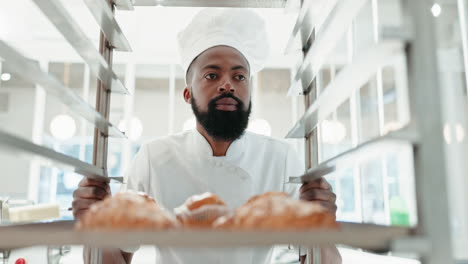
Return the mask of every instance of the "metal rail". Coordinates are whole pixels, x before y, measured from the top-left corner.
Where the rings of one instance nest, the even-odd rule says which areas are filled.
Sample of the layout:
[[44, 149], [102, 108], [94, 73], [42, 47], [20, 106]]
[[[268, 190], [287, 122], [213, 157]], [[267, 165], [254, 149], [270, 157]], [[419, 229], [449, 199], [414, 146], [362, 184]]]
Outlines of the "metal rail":
[[38, 145], [16, 136], [0, 130], [0, 147], [3, 149], [8, 149], [14, 152], [17, 152], [23, 155], [35, 158], [48, 165], [60, 168], [65, 170], [72, 171], [90, 178], [101, 181], [108, 181], [111, 179], [122, 181], [122, 177], [114, 178], [108, 178], [105, 170], [64, 154], [55, 151], [49, 148]]
[[431, 7], [433, 3], [427, 0], [404, 0], [405, 5], [403, 9], [406, 13], [406, 17], [412, 26], [414, 35], [408, 50], [409, 93], [411, 120], [419, 134], [421, 143], [416, 150], [415, 157], [415, 177], [416, 195], [418, 207], [418, 220], [417, 234], [426, 237], [432, 249], [422, 256], [422, 263], [427, 264], [454, 263], [452, 233], [452, 222], [450, 218], [450, 206], [448, 198], [448, 185], [449, 177], [447, 168], [449, 163], [446, 157], [446, 148], [443, 134], [445, 105], [441, 97], [445, 93], [454, 93], [454, 89], [446, 89], [439, 83], [438, 70], [436, 29], [433, 16], [430, 12], [422, 12], [420, 11]]
[[[113, 1], [117, 9], [122, 10], [134, 10], [134, 3], [133, 5], [132, 0], [115, 0]], [[135, 2], [134, 0], [133, 2]]]
[[289, 177], [289, 183], [302, 183], [312, 181], [329, 174], [341, 168], [346, 168], [358, 163], [366, 162], [366, 161], [378, 158], [390, 152], [398, 152], [399, 149], [407, 147], [411, 147], [418, 142], [416, 135], [410, 133], [406, 133], [404, 128], [402, 131], [396, 131], [381, 137], [370, 140], [342, 153], [335, 156], [321, 163], [316, 167], [308, 169], [304, 175], [299, 176]]
[[[100, 132], [99, 130], [95, 129], [94, 135], [93, 154], [93, 165], [106, 169], [107, 171], [108, 143], [108, 137]], [[111, 94], [107, 83], [100, 80], [98, 80], [96, 92], [96, 110], [102, 114], [107, 119], [109, 119]], [[106, 37], [104, 32], [100, 33], [99, 52], [111, 69], [113, 62], [113, 48], [110, 42]], [[98, 248], [90, 248], [90, 262], [93, 264], [101, 264], [103, 259], [102, 250]], [[108, 6], [113, 14], [115, 8], [112, 4], [112, 0], [106, 0]]]
[[333, 9], [321, 28], [320, 32], [317, 32], [315, 41], [305, 57], [303, 63], [297, 72], [293, 82], [288, 92], [288, 95], [298, 95], [302, 94], [302, 88], [299, 88], [300, 81], [305, 72], [311, 67], [312, 74], [311, 79], [302, 82], [302, 87], [308, 87], [316, 77], [324, 62], [326, 57], [330, 54], [340, 39], [344, 34], [360, 10], [368, 0], [340, 0]]
[[110, 66], [97, 50], [80, 27], [72, 18], [72, 17], [61, 3], [60, 0], [33, 0], [44, 14], [56, 28], [65, 38], [68, 42], [77, 52], [83, 59], [89, 67], [92, 74], [105, 83], [107, 88], [114, 92], [128, 94], [127, 90], [117, 76], [112, 70]]
[[76, 114], [84, 118], [93, 124], [103, 133], [110, 136], [126, 138], [127, 137], [78, 95], [69, 88], [65, 87], [61, 82], [51, 75], [42, 71], [38, 63], [25, 57], [17, 51], [4, 42], [0, 40], [0, 56], [3, 57], [8, 64], [10, 70], [19, 76], [33, 83], [41, 85], [48, 93], [58, 98], [65, 105]]
[[195, 0], [197, 1], [189, 0], [163, 0], [165, 1], [157, 0], [134, 0], [134, 6], [152, 6], [191, 7], [227, 7], [250, 8], [284, 8], [286, 4], [286, 0], [254, 0], [256, 1], [248, 0], [230, 0], [226, 1], [214, 0]]
[[[338, 0], [327, 0], [323, 1], [305, 0], [300, 10], [292, 33], [288, 41], [285, 51], [285, 53], [290, 53], [293, 49], [295, 42], [298, 37], [300, 32], [301, 40], [301, 47], [305, 47], [307, 45], [307, 41], [313, 33], [314, 29], [318, 29], [324, 21], [329, 15], [331, 11], [335, 6]], [[312, 25], [308, 26], [310, 22]]]
[[392, 58], [396, 58], [396, 56], [404, 54], [404, 43], [400, 41], [387, 41], [376, 45], [357, 55], [353, 63], [345, 67], [329, 85], [324, 90], [313, 104], [308, 108], [303, 116], [289, 132], [286, 137], [289, 138], [302, 138], [309, 134], [318, 124], [318, 123], [326, 118], [343, 103], [346, 99], [350, 98], [351, 94], [367, 82], [373, 74], [375, 74], [378, 68], [390, 63]]
[[[96, 231], [82, 232], [73, 230], [74, 222], [66, 221], [53, 223], [6, 226], [0, 226], [0, 232], [2, 236], [0, 240], [0, 248], [13, 248], [47, 244], [54, 245], [86, 244], [95, 247], [112, 247], [133, 246], [143, 244], [180, 247], [211, 247], [215, 248], [233, 246], [265, 246], [279, 244], [291, 244], [309, 246], [317, 246], [342, 244], [374, 251], [384, 252], [391, 250], [390, 245], [393, 240], [408, 237], [412, 232], [412, 228], [392, 227], [368, 224], [340, 223], [342, 227], [338, 230], [327, 230], [269, 231], [231, 231], [209, 230], [184, 230], [154, 231], [150, 230], [140, 231]], [[43, 237], [47, 237], [46, 242]]]
[[118, 24], [111, 9], [105, 0], [84, 0], [88, 8], [98, 24], [99, 24], [102, 31], [111, 44], [116, 50], [121, 51], [132, 51], [129, 43]]

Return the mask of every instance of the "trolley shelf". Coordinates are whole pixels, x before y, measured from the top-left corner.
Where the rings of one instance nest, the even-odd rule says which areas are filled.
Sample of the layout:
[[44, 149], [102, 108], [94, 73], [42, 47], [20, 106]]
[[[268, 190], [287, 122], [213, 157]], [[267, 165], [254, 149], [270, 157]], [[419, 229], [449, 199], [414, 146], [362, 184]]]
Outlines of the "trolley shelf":
[[[295, 40], [300, 36], [302, 37], [301, 42], [301, 47], [306, 46], [307, 42], [313, 31], [315, 29], [319, 26], [330, 13], [335, 6], [338, 0], [322, 0], [318, 1], [314, 0], [305, 0], [303, 3], [298, 15], [292, 34], [289, 39], [285, 51], [286, 54], [292, 52], [293, 50]], [[308, 21], [313, 22], [310, 26]], [[299, 31], [302, 33], [298, 35]]]
[[[303, 87], [308, 87], [315, 77], [322, 66], [325, 60], [341, 38], [361, 9], [368, 0], [342, 0], [344, 1], [339, 1], [328, 16], [320, 30], [317, 34], [317, 37], [304, 59], [303, 63], [298, 70], [290, 88], [287, 95], [300, 95], [303, 91]], [[310, 80], [303, 80], [302, 87], [298, 87], [303, 76], [309, 69], [310, 67], [312, 71], [312, 75]]]
[[326, 118], [352, 95], [351, 94], [367, 82], [373, 74], [377, 72], [378, 68], [382, 67], [391, 62], [391, 60], [404, 53], [404, 42], [397, 40], [387, 40], [387, 41], [379, 43], [357, 55], [355, 60], [344, 68], [338, 75], [324, 90], [317, 99], [306, 111], [302, 117], [287, 134], [286, 138], [305, 138], [318, 124], [318, 123]]
[[404, 134], [407, 129], [403, 129], [399, 131], [392, 132], [384, 136], [373, 139], [363, 143], [351, 149], [329, 159], [321, 163], [317, 166], [308, 170], [305, 174], [298, 177], [289, 177], [289, 183], [302, 183], [312, 181], [335, 171], [340, 168], [346, 168], [353, 165], [352, 164], [364, 162], [368, 160], [376, 158], [383, 154], [390, 152], [397, 152], [400, 148], [409, 146], [417, 143], [417, 137], [408, 133]]
[[121, 177], [117, 178], [108, 178], [105, 170], [87, 163], [80, 160], [55, 151], [49, 148], [38, 145], [3, 131], [0, 131], [0, 148], [7, 148], [38, 159], [49, 165], [55, 166], [67, 170], [71, 170], [77, 173], [96, 180], [105, 181], [112, 179], [122, 181]]
[[119, 51], [132, 51], [129, 43], [118, 24], [110, 7], [105, 0], [85, 0], [86, 5], [94, 17], [96, 21], [100, 26], [101, 30], [114, 48]]
[[132, 2], [132, 0], [113, 0], [114, 3], [117, 8], [117, 9], [122, 10], [134, 10], [134, 6]]
[[74, 221], [63, 221], [61, 222], [21, 225], [17, 226], [6, 226], [0, 227], [0, 247], [5, 249], [47, 244], [54, 245], [84, 244], [101, 247], [119, 247], [146, 244], [160, 246], [195, 247], [257, 246], [264, 246], [278, 244], [289, 244], [307, 246], [342, 244], [374, 251], [389, 251], [391, 243], [394, 239], [408, 237], [412, 232], [412, 228], [382, 226], [369, 224], [341, 223], [341, 230], [283, 231], [238, 231], [196, 230], [152, 231], [134, 231], [82, 232], [73, 230]]
[[10, 69], [16, 74], [33, 83], [40, 85], [49, 93], [60, 99], [63, 104], [67, 106], [76, 114], [84, 118], [93, 124], [103, 133], [110, 136], [125, 138], [126, 136], [108, 121], [99, 113], [78, 95], [58, 81], [56, 78], [42, 71], [38, 63], [25, 57], [0, 39], [0, 56], [7, 62]]
[[65, 38], [68, 42], [78, 53], [88, 65], [91, 72], [94, 75], [104, 83], [107, 88], [114, 92], [119, 93], [128, 94], [128, 90], [124, 86], [117, 76], [112, 70], [110, 65], [109, 65], [76, 22], [72, 18], [72, 17], [61, 3], [60, 0], [34, 0], [34, 1], [44, 14], [56, 28]]
[[195, 1], [191, 0], [172, 0], [168, 1], [150, 0], [135, 0], [134, 3], [135, 6], [161, 6], [184, 7], [228, 7], [251, 8], [284, 8], [287, 2], [283, 0], [254, 0], [256, 1], [248, 0], [231, 0], [227, 1], [211, 0], [199, 0]]

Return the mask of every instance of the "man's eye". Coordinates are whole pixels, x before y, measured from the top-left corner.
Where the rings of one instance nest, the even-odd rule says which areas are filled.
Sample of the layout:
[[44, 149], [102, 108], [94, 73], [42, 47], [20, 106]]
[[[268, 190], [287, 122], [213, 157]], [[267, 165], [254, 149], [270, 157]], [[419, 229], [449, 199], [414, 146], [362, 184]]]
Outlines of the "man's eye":
[[236, 78], [240, 81], [242, 81], [246, 79], [247, 78], [243, 75], [238, 75], [234, 78]]
[[218, 76], [216, 74], [212, 73], [208, 74], [204, 77], [211, 80], [212, 80], [216, 78]]

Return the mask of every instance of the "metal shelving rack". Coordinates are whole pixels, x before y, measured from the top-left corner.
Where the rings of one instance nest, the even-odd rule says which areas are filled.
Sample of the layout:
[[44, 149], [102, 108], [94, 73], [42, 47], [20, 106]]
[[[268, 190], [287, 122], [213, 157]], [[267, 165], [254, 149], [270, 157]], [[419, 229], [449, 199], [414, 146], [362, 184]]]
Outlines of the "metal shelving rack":
[[[334, 244], [342, 244], [379, 252], [402, 250], [419, 254], [425, 264], [453, 263], [451, 234], [446, 187], [447, 183], [442, 134], [443, 121], [440, 100], [441, 89], [438, 85], [436, 64], [434, 30], [429, 12], [422, 12], [430, 8], [431, 1], [419, 0], [394, 0], [400, 2], [405, 16], [404, 28], [384, 29], [375, 44], [361, 54], [334, 79], [322, 94], [317, 92], [316, 77], [332, 47], [343, 35], [364, 4], [370, 0], [344, 0], [322, 1], [318, 7], [313, 0], [304, 0], [288, 47], [289, 51], [296, 38], [300, 38], [304, 53], [303, 63], [299, 68], [289, 91], [290, 95], [304, 95], [306, 112], [287, 136], [297, 138], [306, 138], [306, 175], [313, 175], [317, 171], [360, 156], [371, 148], [392, 148], [404, 141], [414, 147], [418, 220], [417, 228], [408, 228], [362, 224], [342, 223], [342, 229], [337, 231], [277, 232], [174, 231], [156, 232], [78, 232], [73, 230], [73, 222], [60, 222], [0, 227], [0, 247], [4, 249], [49, 244], [82, 244], [99, 247], [146, 244], [201, 247], [238, 246], [259, 246], [271, 244], [296, 244], [310, 247]], [[33, 0], [88, 65], [91, 72], [99, 79], [95, 109], [89, 105], [51, 76], [41, 71], [38, 65], [24, 57], [0, 40], [0, 56], [10, 63], [16, 73], [42, 86], [50, 93], [57, 96], [75, 112], [95, 125], [94, 156], [92, 165], [18, 138], [5, 132], [0, 133], [0, 145], [52, 161], [60, 166], [64, 165], [83, 175], [100, 179], [108, 176], [106, 167], [108, 136], [124, 137], [122, 133], [109, 123], [110, 92], [128, 93], [112, 70], [112, 49], [127, 51], [131, 50], [113, 15], [114, 9], [133, 10], [134, 5], [191, 6], [204, 6], [284, 8], [293, 0], [252, 1], [246, 0], [214, 1], [210, 0], [172, 0], [168, 1], [146, 0], [84, 0], [101, 27], [100, 47], [98, 52], [58, 0]], [[391, 58], [405, 54], [408, 63], [410, 123], [399, 131], [365, 142], [346, 152], [321, 163], [318, 162], [317, 125], [375, 73]], [[313, 8], [323, 8], [322, 17], [311, 22], [310, 13]], [[99, 250], [93, 250], [89, 263], [102, 263]], [[320, 30], [315, 26], [321, 22]]]
[[[389, 250], [411, 252], [419, 255], [424, 264], [454, 263], [449, 216], [449, 207], [447, 189], [447, 176], [443, 134], [443, 106], [440, 99], [442, 91], [438, 81], [435, 32], [433, 18], [429, 12], [432, 2], [423, 0], [399, 1], [404, 19], [400, 27], [381, 28], [374, 44], [356, 56], [330, 83], [322, 93], [317, 93], [316, 84], [317, 76], [325, 60], [335, 45], [345, 33], [367, 0], [346, 0], [330, 1], [329, 5], [335, 5], [321, 18], [315, 18], [316, 25], [306, 19], [313, 6], [313, 1], [305, 0], [288, 46], [290, 50], [295, 38], [300, 38], [304, 54], [303, 63], [299, 68], [289, 91], [289, 95], [304, 95], [306, 111], [302, 117], [290, 131], [287, 138], [306, 138], [306, 160], [307, 170], [303, 177], [309, 180], [323, 175], [322, 171], [328, 168], [333, 168], [337, 163], [358, 162], [370, 148], [385, 149], [393, 148], [404, 142], [413, 146], [414, 156], [416, 191], [418, 212], [418, 223], [411, 234], [391, 240]], [[406, 57], [409, 80], [408, 93], [408, 105], [411, 117], [408, 124], [399, 130], [365, 142], [343, 153], [317, 164], [317, 128], [320, 122], [324, 120], [366, 82], [393, 58], [402, 55]], [[300, 182], [302, 177], [291, 177], [290, 182]], [[322, 23], [318, 31], [315, 26]], [[377, 1], [371, 1], [375, 6]]]
[[[39, 9], [84, 61], [93, 75], [98, 79], [96, 99], [96, 107], [91, 106], [82, 98], [51, 75], [41, 70], [39, 63], [27, 58], [0, 39], [0, 56], [9, 64], [12, 71], [19, 76], [35, 84], [41, 85], [48, 93], [56, 97], [74, 113], [90, 122], [95, 126], [93, 152], [93, 164], [89, 164], [80, 160], [57, 152], [49, 148], [38, 145], [6, 132], [0, 132], [0, 146], [34, 158], [48, 165], [70, 170], [90, 178], [103, 181], [115, 180], [122, 181], [122, 177], [108, 177], [107, 168], [107, 147], [108, 137], [114, 137], [125, 138], [125, 135], [109, 122], [110, 97], [112, 93], [128, 94], [127, 90], [112, 69], [112, 53], [114, 49], [121, 51], [131, 51], [130, 45], [121, 30], [114, 17], [114, 7], [125, 10], [133, 10], [133, 3], [129, 0], [120, 0], [115, 3], [106, 0], [92, 1], [84, 1], [101, 29], [99, 50], [96, 49], [91, 41], [59, 0], [33, 0]], [[29, 229], [24, 226], [2, 226], [1, 249], [13, 248], [8, 245], [11, 238], [16, 238], [20, 241], [16, 247], [26, 246], [26, 232], [22, 236], [20, 233]], [[60, 223], [46, 223], [44, 227], [32, 227], [41, 234], [37, 236], [36, 244], [49, 244], [42, 240], [52, 233], [57, 234], [61, 232], [53, 229], [59, 225], [73, 234], [73, 223], [68, 221], [68, 225]], [[93, 249], [88, 263], [102, 263], [102, 257], [99, 249]], [[61, 237], [67, 240], [74, 236], [70, 234]]]

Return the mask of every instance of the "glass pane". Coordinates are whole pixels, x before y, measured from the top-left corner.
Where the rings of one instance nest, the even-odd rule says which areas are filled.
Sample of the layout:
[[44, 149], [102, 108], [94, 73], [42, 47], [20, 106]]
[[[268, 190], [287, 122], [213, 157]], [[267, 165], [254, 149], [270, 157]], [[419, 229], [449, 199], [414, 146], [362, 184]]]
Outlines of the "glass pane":
[[374, 27], [375, 29], [373, 14], [372, 5], [374, 1], [368, 1], [361, 10], [355, 20], [353, 26], [353, 50], [354, 54], [353, 57], [358, 56], [369, 48], [375, 44], [375, 32]]
[[379, 136], [379, 114], [377, 94], [377, 83], [375, 79], [371, 79], [371, 81], [363, 86], [359, 91], [359, 105], [360, 115], [359, 117], [361, 122], [360, 124], [360, 134], [359, 141], [364, 142], [375, 137]]
[[321, 149], [320, 154], [320, 161], [322, 162], [343, 152], [350, 149], [352, 146], [352, 132], [351, 128], [350, 105], [349, 100], [345, 101], [338, 109], [336, 113], [334, 113], [328, 118], [323, 121], [319, 124], [320, 146]]
[[382, 170], [383, 168], [381, 160], [374, 160], [364, 164], [360, 167], [362, 190], [362, 206], [363, 222], [370, 223], [383, 224], [387, 224], [387, 216], [385, 211], [384, 196], [384, 188]]
[[352, 146], [352, 135], [351, 122], [350, 101], [348, 100], [338, 107], [336, 115], [336, 123], [333, 134], [336, 139], [338, 152], [340, 153], [350, 149]]
[[356, 187], [355, 176], [355, 172], [353, 168], [345, 168], [347, 169], [340, 170], [334, 173], [332, 183], [333, 189], [337, 196], [337, 201], [336, 203], [338, 208], [337, 213], [337, 220], [339, 221], [360, 222], [360, 204], [357, 204], [358, 198], [355, 191]]

